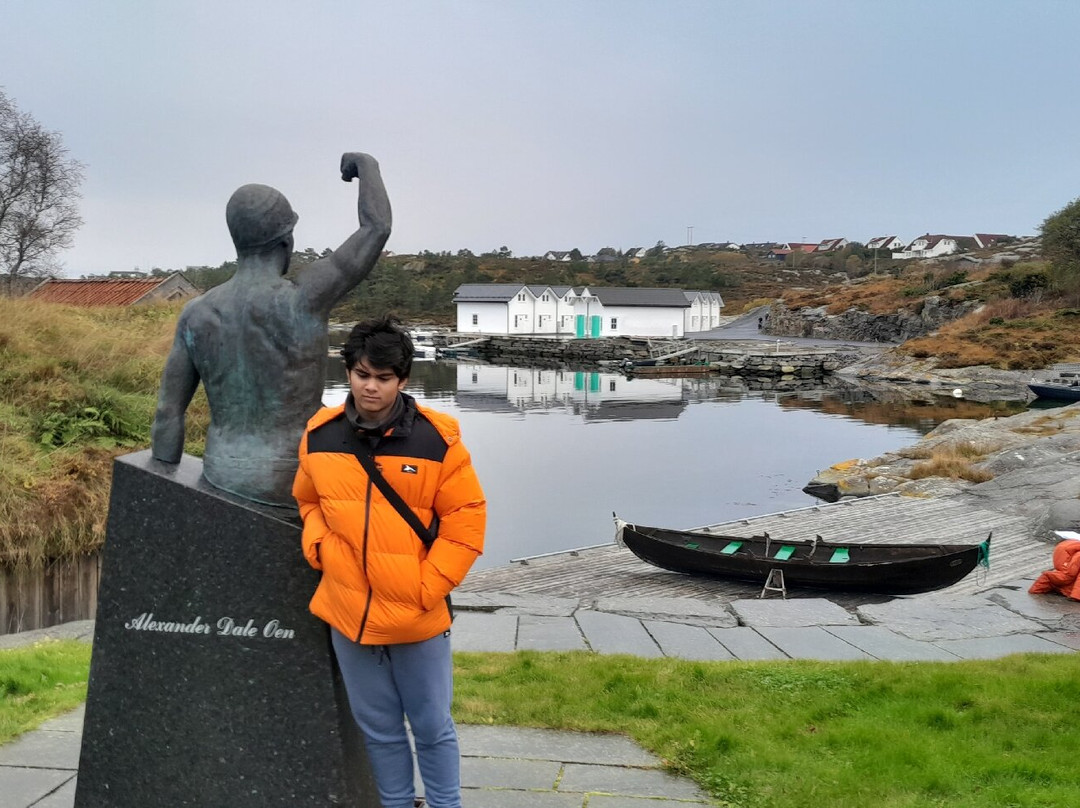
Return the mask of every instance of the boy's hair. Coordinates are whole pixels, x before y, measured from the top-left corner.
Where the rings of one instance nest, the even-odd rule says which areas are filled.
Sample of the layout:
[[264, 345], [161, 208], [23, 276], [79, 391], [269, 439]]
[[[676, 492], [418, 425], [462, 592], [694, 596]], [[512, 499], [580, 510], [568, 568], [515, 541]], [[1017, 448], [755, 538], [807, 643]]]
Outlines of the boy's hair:
[[341, 352], [349, 371], [364, 357], [373, 368], [390, 368], [400, 380], [409, 377], [413, 360], [414, 350], [412, 339], [396, 317], [388, 315], [379, 319], [360, 322], [352, 330]]

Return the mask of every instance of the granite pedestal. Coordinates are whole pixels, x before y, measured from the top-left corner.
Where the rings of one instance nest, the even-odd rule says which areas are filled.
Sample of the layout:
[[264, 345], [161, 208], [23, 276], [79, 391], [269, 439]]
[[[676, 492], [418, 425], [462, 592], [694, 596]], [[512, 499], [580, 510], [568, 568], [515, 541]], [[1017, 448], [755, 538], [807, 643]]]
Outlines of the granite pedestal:
[[378, 808], [378, 799], [365, 756], [337, 676], [326, 626], [306, 610], [318, 578], [300, 556], [300, 524], [292, 510], [262, 506], [219, 491], [201, 479], [202, 461], [186, 456], [176, 465], [156, 461], [146, 450], [115, 461], [76, 800], [78, 808], [169, 806], [252, 808], [348, 805], [358, 808]]

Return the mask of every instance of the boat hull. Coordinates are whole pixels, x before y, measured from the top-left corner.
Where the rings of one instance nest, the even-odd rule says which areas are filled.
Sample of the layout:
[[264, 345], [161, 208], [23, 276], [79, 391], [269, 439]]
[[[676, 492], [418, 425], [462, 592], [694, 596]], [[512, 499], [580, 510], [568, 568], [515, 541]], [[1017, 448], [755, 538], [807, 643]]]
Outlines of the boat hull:
[[1027, 385], [1037, 398], [1067, 401], [1080, 401], [1080, 386], [1048, 383], [1043, 384], [1031, 383]]
[[[643, 561], [668, 570], [686, 574], [740, 580], [763, 584], [772, 569], [783, 571], [785, 585], [895, 595], [932, 591], [957, 583], [971, 572], [988, 551], [988, 544], [952, 545], [848, 544], [820, 541], [814, 550], [810, 543], [768, 540], [764, 537], [722, 536], [632, 525], [624, 525], [621, 534], [622, 543]], [[781, 547], [794, 547], [791, 556], [783, 561], [773, 556]], [[738, 551], [728, 554], [721, 551], [732, 542], [740, 542]], [[849, 558], [841, 563], [829, 561], [838, 550]]]

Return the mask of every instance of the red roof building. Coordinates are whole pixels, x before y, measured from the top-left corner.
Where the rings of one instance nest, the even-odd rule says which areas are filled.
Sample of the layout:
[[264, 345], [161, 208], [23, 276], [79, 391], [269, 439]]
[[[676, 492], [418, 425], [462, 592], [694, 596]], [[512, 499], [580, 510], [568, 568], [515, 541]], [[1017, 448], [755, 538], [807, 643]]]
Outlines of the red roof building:
[[126, 306], [154, 302], [169, 302], [189, 299], [198, 295], [199, 291], [178, 271], [168, 276], [136, 278], [49, 279], [39, 284], [29, 295], [30, 299], [53, 303], [80, 306]]

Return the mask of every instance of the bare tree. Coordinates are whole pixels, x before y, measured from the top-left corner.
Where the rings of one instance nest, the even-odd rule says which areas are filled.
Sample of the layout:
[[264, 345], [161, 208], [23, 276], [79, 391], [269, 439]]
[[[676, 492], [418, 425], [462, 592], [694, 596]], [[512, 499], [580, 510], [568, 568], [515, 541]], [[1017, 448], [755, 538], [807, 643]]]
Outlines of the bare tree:
[[4, 92], [0, 89], [0, 272], [9, 293], [14, 282], [21, 277], [46, 275], [55, 269], [55, 253], [71, 245], [75, 231], [83, 222], [78, 212], [79, 186], [83, 177], [83, 165], [69, 156], [58, 133], [45, 130], [30, 114], [20, 111]]

